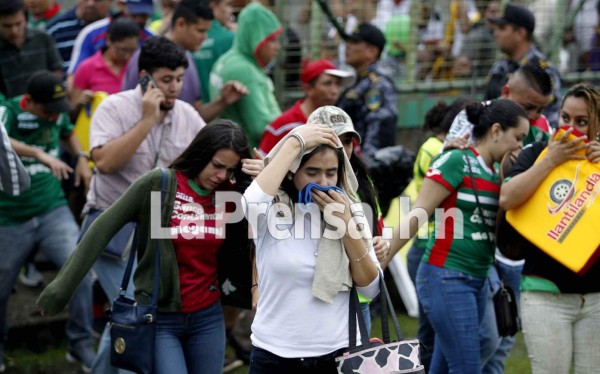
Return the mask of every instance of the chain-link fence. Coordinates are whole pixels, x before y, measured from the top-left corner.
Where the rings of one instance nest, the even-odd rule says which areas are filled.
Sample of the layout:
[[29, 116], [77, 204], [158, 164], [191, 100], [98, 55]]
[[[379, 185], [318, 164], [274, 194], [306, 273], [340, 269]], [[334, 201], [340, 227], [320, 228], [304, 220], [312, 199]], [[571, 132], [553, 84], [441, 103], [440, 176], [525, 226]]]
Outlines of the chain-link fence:
[[[285, 28], [282, 53], [274, 77], [278, 97], [283, 107], [287, 107], [301, 95], [298, 78], [302, 63], [307, 59], [328, 58], [341, 68], [351, 70], [345, 63], [344, 42], [339, 32], [350, 33], [360, 22], [370, 22], [381, 28], [388, 42], [379, 65], [394, 81], [399, 92], [400, 127], [420, 126], [425, 111], [441, 98], [454, 97], [465, 94], [480, 98], [486, 85], [486, 77], [495, 61], [504, 57], [494, 34], [494, 25], [487, 19], [502, 16], [507, 0], [274, 0], [266, 3], [275, 11]], [[576, 82], [600, 80], [600, 51], [599, 0], [523, 0], [515, 1], [529, 8], [535, 16], [534, 44], [560, 72], [565, 88]]]

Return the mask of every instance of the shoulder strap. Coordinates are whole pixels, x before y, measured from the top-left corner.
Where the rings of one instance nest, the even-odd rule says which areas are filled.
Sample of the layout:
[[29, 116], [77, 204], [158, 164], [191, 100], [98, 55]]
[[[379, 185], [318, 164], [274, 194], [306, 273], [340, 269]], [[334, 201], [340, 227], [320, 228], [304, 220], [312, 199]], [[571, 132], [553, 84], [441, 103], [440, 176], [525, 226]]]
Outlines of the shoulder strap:
[[[485, 218], [483, 214], [483, 210], [480, 203], [475, 183], [469, 158], [465, 151], [463, 150], [464, 155], [468, 165], [470, 178], [471, 179], [473, 192], [475, 196], [477, 208], [480, 215], [484, 226], [485, 224]], [[502, 288], [504, 288], [503, 280], [500, 275], [501, 274], [499, 270], [498, 265], [496, 260], [494, 260], [494, 266], [495, 266], [499, 276]], [[509, 154], [506, 154], [501, 162], [505, 162], [505, 157]], [[491, 235], [491, 232], [488, 231], [488, 235]], [[511, 162], [508, 159], [506, 162]]]
[[[389, 293], [385, 284], [383, 275], [380, 271], [379, 277], [381, 312], [382, 339], [386, 344], [392, 342], [389, 328], [388, 313], [391, 313], [392, 322], [396, 335], [396, 341], [400, 341], [404, 339], [395, 311], [393, 307]], [[356, 346], [356, 331], [357, 321], [361, 337], [361, 343], [363, 347], [369, 346], [370, 342], [363, 314], [360, 308], [360, 304], [356, 288], [353, 284], [350, 294], [349, 311], [349, 348], [351, 349]]]
[[[475, 197], [476, 202], [476, 206], [481, 219], [484, 226], [485, 228], [485, 218], [482, 206], [481, 205], [476, 187], [471, 165], [469, 158], [469, 155], [465, 152], [467, 151], [463, 150], [463, 153], [468, 166], [469, 174], [471, 180], [473, 192]], [[491, 233], [488, 229], [488, 235], [491, 235]]]

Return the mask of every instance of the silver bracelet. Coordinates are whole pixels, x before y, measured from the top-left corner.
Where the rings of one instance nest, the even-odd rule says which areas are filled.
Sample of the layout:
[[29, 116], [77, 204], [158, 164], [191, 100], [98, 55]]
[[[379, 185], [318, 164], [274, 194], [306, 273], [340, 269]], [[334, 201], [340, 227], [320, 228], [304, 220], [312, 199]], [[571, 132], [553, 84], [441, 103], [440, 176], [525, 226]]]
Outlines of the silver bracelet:
[[305, 151], [305, 142], [301, 135], [297, 134], [298, 133], [294, 133], [289, 136], [297, 139], [300, 144], [301, 148], [300, 156], [301, 155], [303, 155]]
[[369, 249], [366, 249], [365, 253], [360, 257], [351, 261], [355, 262], [359, 262], [364, 259], [368, 254], [369, 256]]

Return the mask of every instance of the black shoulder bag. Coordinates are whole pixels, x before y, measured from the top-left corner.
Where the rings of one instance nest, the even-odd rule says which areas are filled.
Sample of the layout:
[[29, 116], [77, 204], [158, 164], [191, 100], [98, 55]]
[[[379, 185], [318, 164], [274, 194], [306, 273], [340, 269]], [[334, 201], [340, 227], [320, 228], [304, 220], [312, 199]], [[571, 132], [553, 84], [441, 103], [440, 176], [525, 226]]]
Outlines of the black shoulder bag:
[[[160, 280], [160, 240], [156, 238], [155, 259], [155, 266], [153, 278], [153, 287], [151, 304], [145, 305], [140, 305], [136, 301], [125, 296], [138, 246], [138, 232], [136, 228], [131, 250], [118, 297], [113, 302], [110, 314], [111, 360], [111, 366], [132, 371], [143, 374], [149, 374], [153, 372], [158, 297]], [[164, 204], [167, 181], [167, 172], [162, 168], [161, 191], [161, 213]]]
[[[513, 291], [510, 286], [504, 284], [503, 280], [500, 277], [500, 288], [493, 297], [494, 308], [499, 336], [505, 337], [508, 336], [514, 336], [521, 328], [521, 324], [516, 301]], [[479, 199], [468, 154], [464, 150], [463, 153], [469, 169], [469, 173], [476, 201], [476, 205], [483, 224], [485, 225], [485, 217]], [[497, 265], [494, 259], [494, 263], [497, 269]], [[491, 232], [488, 232], [491, 238]]]

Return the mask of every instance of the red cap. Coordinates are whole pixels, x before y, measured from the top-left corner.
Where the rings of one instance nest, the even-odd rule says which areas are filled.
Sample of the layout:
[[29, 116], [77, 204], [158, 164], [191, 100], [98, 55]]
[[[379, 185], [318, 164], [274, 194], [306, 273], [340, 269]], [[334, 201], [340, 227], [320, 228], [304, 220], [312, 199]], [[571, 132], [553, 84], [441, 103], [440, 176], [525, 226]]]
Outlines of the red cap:
[[342, 79], [342, 81], [346, 80], [352, 77], [352, 73], [345, 71], [337, 69], [335, 65], [331, 62], [327, 60], [322, 59], [311, 62], [304, 67], [301, 74], [300, 78], [303, 83], [308, 83], [319, 76], [320, 74], [325, 73]]

